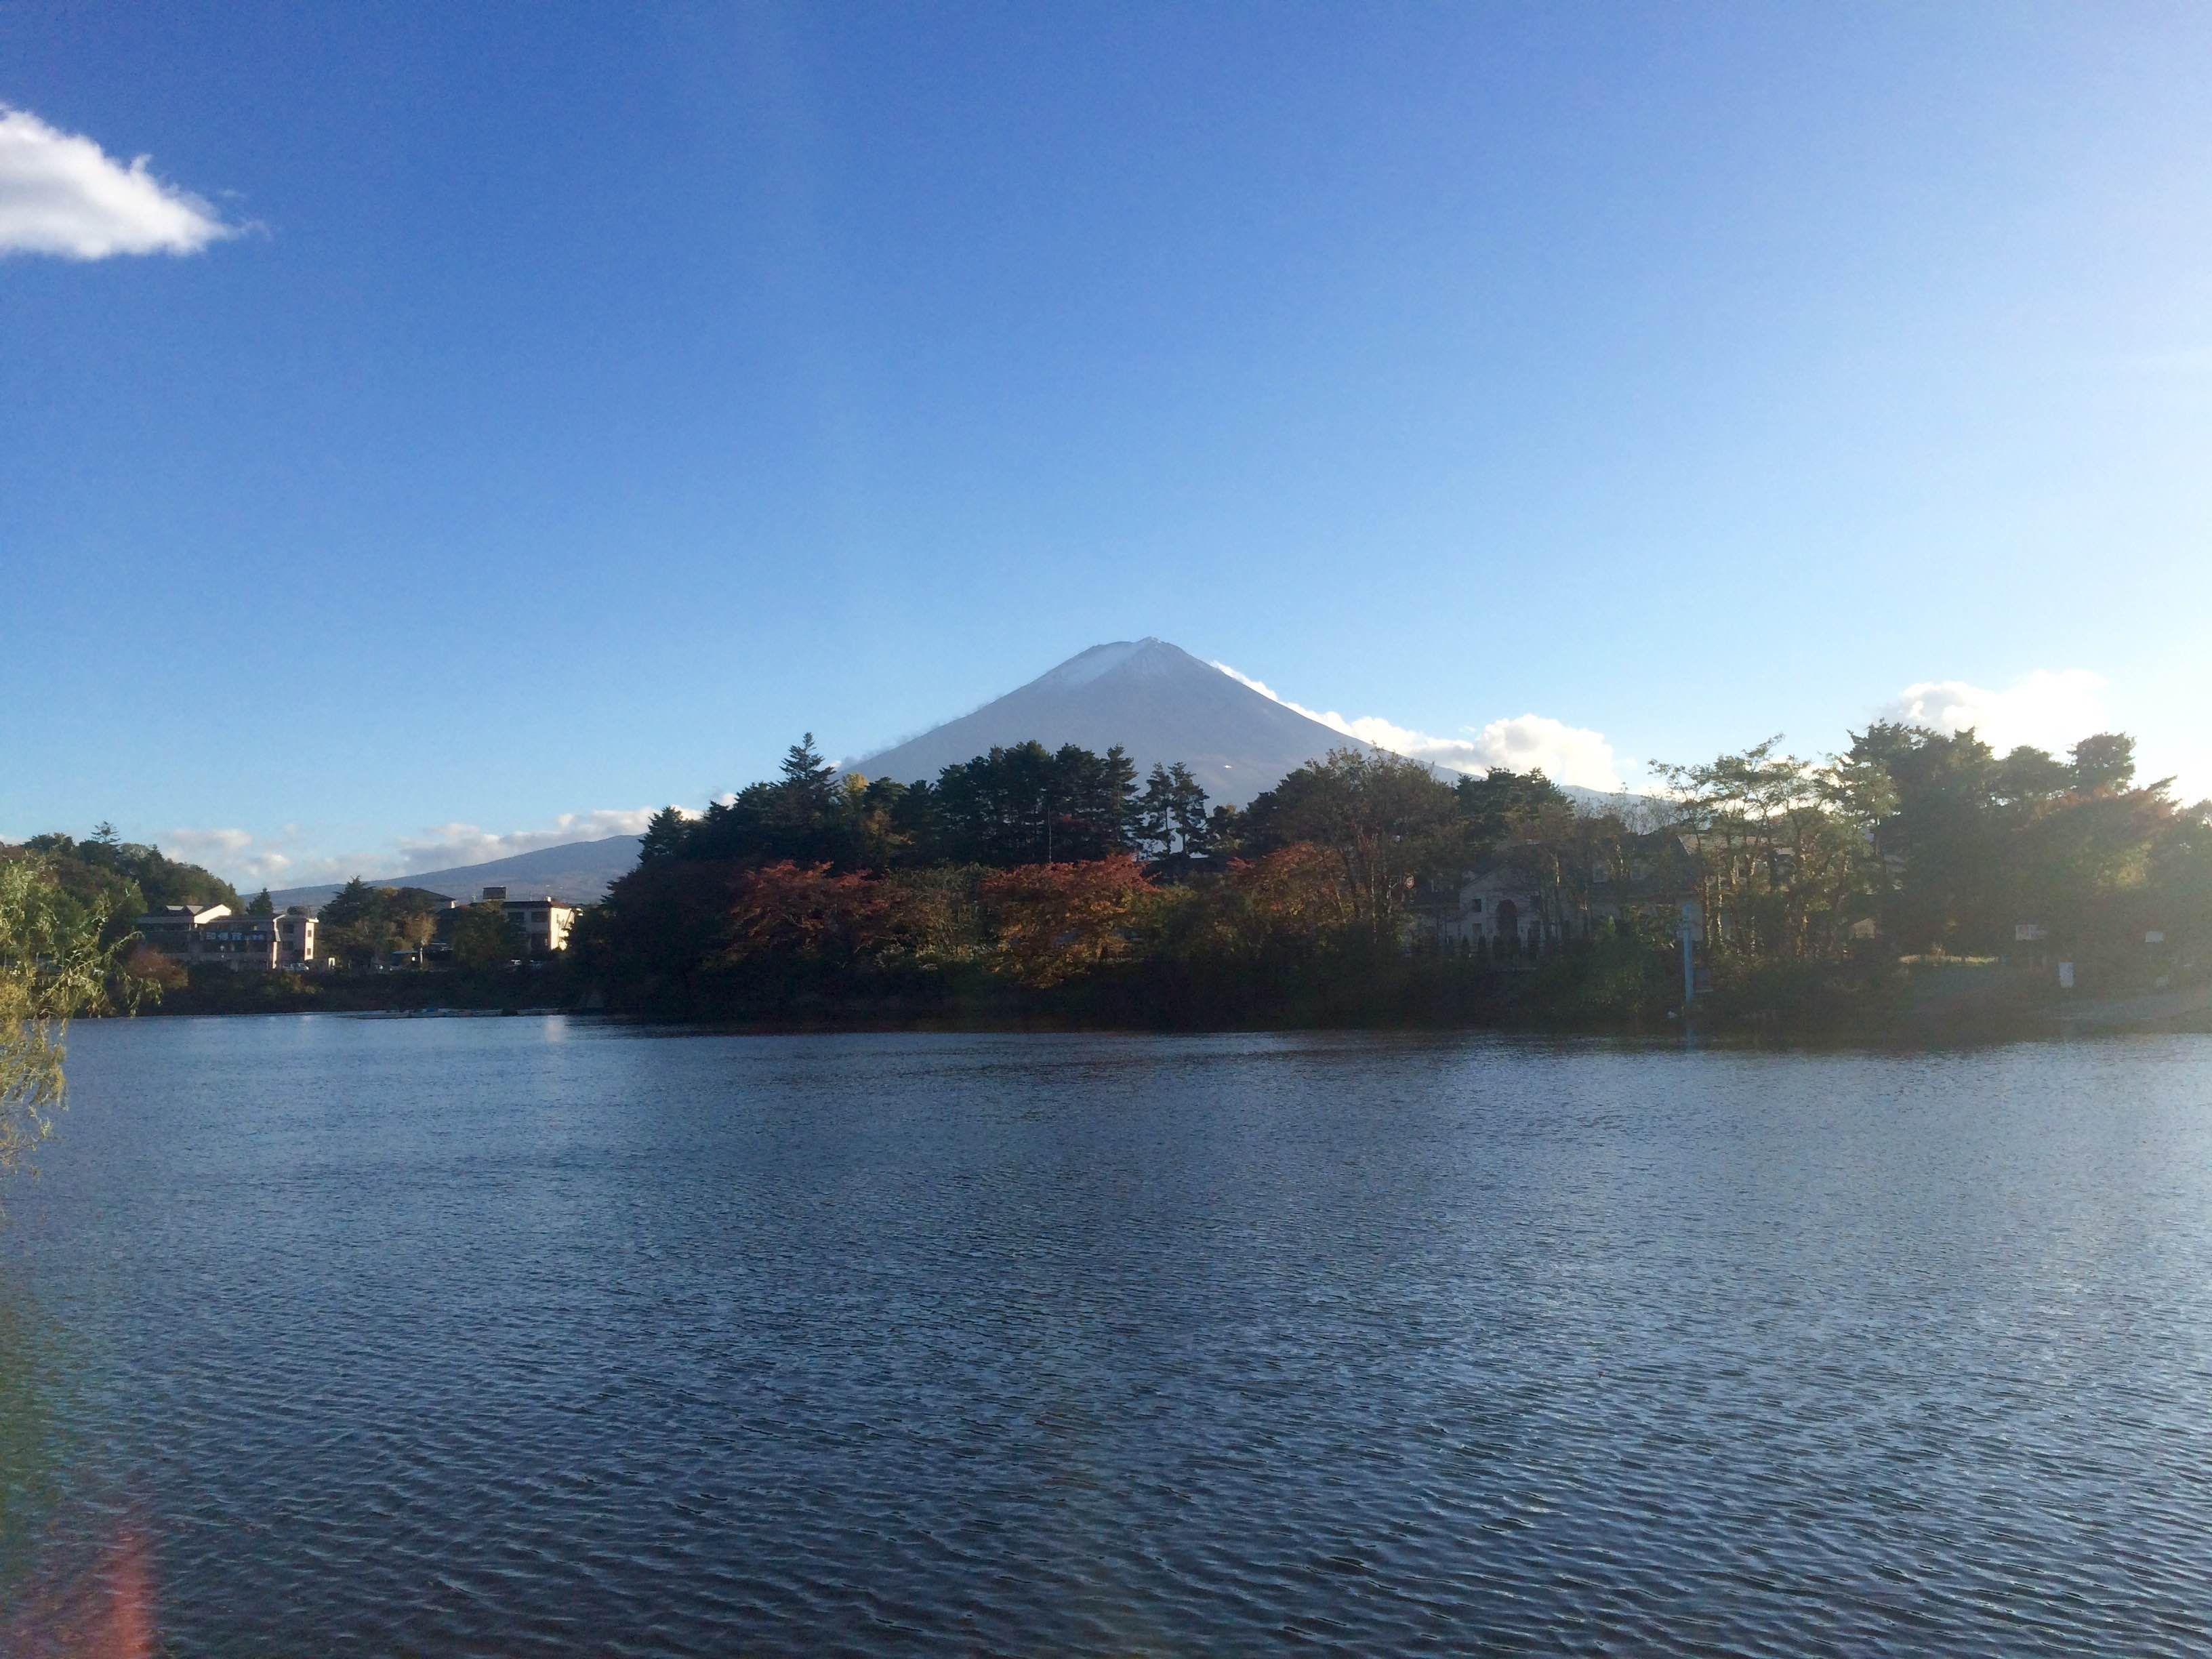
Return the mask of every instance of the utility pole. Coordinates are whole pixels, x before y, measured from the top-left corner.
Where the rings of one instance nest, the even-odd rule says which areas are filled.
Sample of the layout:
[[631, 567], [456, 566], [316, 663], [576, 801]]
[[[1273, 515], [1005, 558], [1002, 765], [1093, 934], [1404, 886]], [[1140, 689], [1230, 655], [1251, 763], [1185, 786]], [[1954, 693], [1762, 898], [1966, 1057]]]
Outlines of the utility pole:
[[1683, 1006], [1686, 1012], [1695, 997], [1694, 939], [1702, 931], [1702, 907], [1696, 900], [1685, 900], [1680, 906], [1679, 935], [1683, 973]]

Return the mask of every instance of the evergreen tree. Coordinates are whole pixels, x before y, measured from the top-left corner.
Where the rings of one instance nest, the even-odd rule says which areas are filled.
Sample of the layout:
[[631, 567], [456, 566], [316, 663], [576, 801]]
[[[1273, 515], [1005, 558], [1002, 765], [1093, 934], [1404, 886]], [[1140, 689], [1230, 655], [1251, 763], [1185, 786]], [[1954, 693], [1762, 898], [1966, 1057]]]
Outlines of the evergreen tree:
[[644, 863], [675, 858], [684, 854], [690, 835], [690, 824], [680, 810], [670, 805], [653, 813], [641, 840], [640, 863]]
[[796, 818], [813, 822], [827, 812], [833, 800], [836, 770], [816, 749], [814, 734], [807, 731], [799, 743], [791, 746], [781, 765], [781, 785], [787, 811]]
[[1147, 775], [1144, 790], [1134, 804], [1130, 818], [1130, 840], [1146, 858], [1156, 863], [1164, 860], [1174, 848], [1173, 784], [1165, 765], [1156, 763]]
[[2135, 738], [2121, 733], [2100, 733], [2083, 738], [2071, 751], [2075, 788], [2085, 793], [2105, 789], [2121, 790], [2130, 787], [2135, 775]]
[[1184, 763], [1177, 761], [1169, 770], [1170, 813], [1182, 854], [1187, 857], [1202, 856], [1212, 852], [1212, 826], [1205, 790]]

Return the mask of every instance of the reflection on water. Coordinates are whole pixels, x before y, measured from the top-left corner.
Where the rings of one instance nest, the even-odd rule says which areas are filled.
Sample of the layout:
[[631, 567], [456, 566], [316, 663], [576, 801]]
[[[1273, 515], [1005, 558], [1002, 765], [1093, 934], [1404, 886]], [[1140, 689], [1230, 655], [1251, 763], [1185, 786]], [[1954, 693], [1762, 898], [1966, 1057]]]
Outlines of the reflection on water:
[[[63, 1494], [61, 1474], [72, 1415], [64, 1408], [71, 1388], [67, 1335], [55, 1319], [30, 1295], [16, 1273], [0, 1263], [0, 1565], [23, 1559], [33, 1540], [44, 1529]], [[0, 1577], [0, 1606], [6, 1606], [11, 1584]]]
[[0, 1248], [0, 1652], [25, 1653], [1172, 1652], [1258, 1648], [2199, 1653], [2212, 1646], [2212, 1458], [2200, 1421], [2212, 1384], [2212, 1041], [2187, 1038], [1918, 1058], [1737, 1054], [1419, 1038], [685, 1038], [562, 1021], [282, 1019], [101, 1024], [78, 1034], [76, 1108]]
[[152, 1551], [143, 1526], [100, 1505], [95, 1495], [75, 1491], [68, 1480], [83, 1424], [82, 1346], [28, 1291], [15, 1272], [0, 1272], [0, 1654], [13, 1659], [137, 1659], [156, 1652], [151, 1572]]

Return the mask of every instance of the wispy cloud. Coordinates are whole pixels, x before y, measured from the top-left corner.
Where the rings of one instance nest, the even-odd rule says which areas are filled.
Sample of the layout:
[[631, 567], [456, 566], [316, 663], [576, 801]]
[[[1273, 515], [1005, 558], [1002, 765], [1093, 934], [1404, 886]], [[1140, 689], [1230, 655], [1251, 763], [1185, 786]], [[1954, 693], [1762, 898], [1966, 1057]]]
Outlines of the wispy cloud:
[[124, 165], [89, 137], [60, 131], [27, 111], [0, 104], [0, 253], [41, 254], [90, 261], [122, 254], [197, 253], [212, 243], [240, 234], [209, 203], [153, 175], [143, 155]]
[[642, 833], [655, 809], [608, 809], [560, 815], [550, 828], [502, 833], [491, 832], [462, 822], [430, 827], [414, 837], [402, 836], [398, 844], [402, 861], [400, 873], [412, 873], [490, 861], [544, 848]]
[[1516, 771], [1543, 769], [1554, 781], [1613, 792], [1624, 787], [1613, 748], [1601, 732], [1531, 713], [1462, 728], [1460, 735], [1449, 737], [1423, 732], [1376, 716], [1347, 717], [1335, 711], [1310, 708], [1284, 696], [1264, 683], [1218, 661], [1212, 665], [1255, 691], [1338, 732], [1377, 747], [1455, 771], [1479, 774], [1500, 767]]
[[296, 826], [287, 826], [275, 836], [260, 836], [242, 828], [179, 827], [162, 831], [154, 838], [167, 856], [200, 865], [238, 885], [282, 885], [309, 884], [337, 878], [333, 872], [349, 855], [325, 856], [300, 848]]
[[1959, 680], [1928, 681], [1908, 686], [1879, 711], [1884, 720], [1920, 725], [1951, 735], [1971, 728], [2001, 754], [2023, 744], [2059, 752], [2086, 736], [2107, 728], [2103, 695], [2106, 683], [2101, 676], [2083, 669], [2038, 669], [1999, 690]]
[[318, 846], [303, 827], [289, 823], [273, 833], [258, 834], [239, 828], [174, 828], [161, 834], [159, 842], [170, 855], [203, 865], [237, 884], [290, 888], [346, 880], [356, 875], [380, 879], [485, 862], [545, 848], [642, 832], [654, 808], [598, 810], [559, 815], [548, 827], [497, 833], [463, 822], [431, 826], [377, 847], [332, 851]]
[[167, 849], [171, 855], [200, 862], [210, 857], [234, 857], [250, 846], [254, 839], [250, 832], [238, 828], [200, 829], [185, 828], [171, 830], [167, 839]]

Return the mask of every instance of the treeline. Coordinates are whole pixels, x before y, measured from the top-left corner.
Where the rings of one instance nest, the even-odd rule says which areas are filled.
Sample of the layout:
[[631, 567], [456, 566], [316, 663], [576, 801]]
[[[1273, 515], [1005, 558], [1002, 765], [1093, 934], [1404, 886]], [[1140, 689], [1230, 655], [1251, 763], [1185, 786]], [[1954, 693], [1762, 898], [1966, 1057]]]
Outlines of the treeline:
[[1579, 835], [1589, 821], [1540, 773], [1444, 781], [1421, 763], [1370, 751], [1341, 750], [1295, 773], [1244, 811], [1214, 805], [1185, 766], [1157, 766], [1141, 780], [1121, 750], [1005, 747], [911, 784], [836, 773], [807, 737], [788, 752], [778, 777], [755, 784], [691, 817], [671, 807], [653, 817], [637, 866], [584, 917], [571, 941], [569, 969], [619, 1008], [768, 1018], [984, 1002], [1094, 1017], [1207, 1023], [1352, 1017], [1405, 977], [1409, 925], [1423, 872], [1487, 857], [1516, 839]]
[[101, 823], [89, 837], [80, 841], [61, 832], [34, 836], [12, 850], [15, 856], [36, 861], [47, 870], [67, 900], [85, 911], [100, 913], [112, 933], [128, 933], [139, 915], [172, 905], [229, 905], [234, 912], [243, 910], [246, 904], [231, 884], [201, 866], [168, 858], [155, 846], [123, 842], [111, 825]]
[[2133, 738], [2112, 732], [2084, 738], [2064, 759], [2029, 746], [1999, 756], [1972, 731], [1949, 736], [1905, 725], [1878, 723], [1855, 735], [1845, 753], [1816, 766], [1780, 752], [1778, 738], [1701, 766], [1662, 768], [1671, 793], [1667, 817], [1692, 853], [1709, 945], [1733, 957], [1799, 960], [1835, 957], [1869, 933], [1893, 953], [2041, 957], [2059, 954], [2118, 971], [2131, 960], [2177, 968], [2212, 951], [2212, 803], [2178, 804], [2167, 780], [2138, 782]]
[[670, 806], [652, 819], [643, 839], [643, 863], [670, 858], [757, 864], [783, 860], [874, 872], [969, 865], [994, 868], [1097, 860], [1124, 853], [1167, 863], [1207, 856], [1235, 839], [1235, 813], [1209, 805], [1204, 789], [1183, 765], [1154, 768], [1140, 786], [1135, 766], [1118, 745], [1101, 756], [1070, 744], [1053, 752], [1031, 741], [945, 769], [937, 780], [906, 783], [837, 773], [816, 750], [810, 732], [788, 752], [778, 779], [751, 784], [694, 817]]
[[[2165, 782], [2138, 783], [2130, 738], [2102, 733], [2062, 758], [2030, 748], [1998, 757], [1976, 736], [1877, 723], [1820, 763], [1787, 756], [1776, 740], [1697, 766], [1661, 766], [1662, 796], [1579, 805], [1539, 773], [1449, 780], [1400, 757], [1345, 750], [1295, 771], [1243, 811], [1212, 805], [1185, 768], [1157, 768], [1141, 781], [1121, 751], [1004, 748], [913, 784], [840, 775], [804, 739], [779, 773], [691, 816], [670, 808], [652, 820], [638, 865], [578, 927], [568, 969], [594, 999], [639, 1011], [765, 1018], [902, 1017], [964, 1006], [1180, 1024], [1432, 1018], [1662, 1020], [1679, 1000], [1680, 915], [1692, 902], [1717, 1008], [1838, 1013], [1897, 1006], [1900, 958], [2065, 955], [2113, 988], [2200, 971], [2212, 947], [2212, 803], [2181, 807]], [[1515, 925], [1468, 927], [1464, 895], [1480, 886], [1515, 894]]]
[[[230, 884], [200, 866], [169, 858], [154, 846], [125, 842], [104, 822], [84, 841], [58, 832], [33, 836], [19, 844], [0, 844], [0, 1048], [8, 1046], [11, 1019], [24, 1054], [44, 1053], [58, 1064], [58, 1030], [42, 1037], [20, 1023], [149, 1005], [183, 981], [182, 971], [139, 941], [137, 918], [149, 911], [177, 904], [246, 906]], [[8, 1136], [22, 1133], [28, 1119], [0, 1125], [0, 1168], [6, 1165]]]
[[527, 935], [497, 900], [455, 906], [443, 895], [409, 885], [374, 885], [356, 876], [319, 909], [318, 956], [334, 958], [346, 967], [365, 969], [386, 963], [395, 951], [411, 951], [420, 956], [434, 944], [450, 951], [453, 963], [463, 969], [491, 969], [528, 955]]
[[[2212, 972], [2212, 803], [2179, 804], [2166, 781], [2139, 781], [2130, 738], [2100, 733], [2061, 756], [2023, 747], [1999, 756], [1978, 737], [1878, 722], [1820, 762], [1789, 756], [1776, 739], [1697, 765], [1659, 765], [1661, 794], [1579, 804], [1538, 773], [1451, 779], [1392, 755], [1346, 750], [1296, 770], [1243, 811], [1213, 804], [1185, 767], [1137, 771], [1121, 750], [1006, 747], [910, 784], [838, 774], [805, 738], [772, 777], [690, 814], [670, 808], [652, 819], [637, 866], [580, 918], [563, 960], [532, 979], [532, 996], [661, 1015], [836, 1023], [945, 1018], [1200, 1025], [1474, 1020], [1660, 1023], [1681, 1000], [1678, 933], [1687, 907], [1714, 1012], [1850, 1024], [1891, 1017], [1910, 1001], [1923, 963], [2004, 958], [2027, 1001], [2047, 997], [2062, 959], [2091, 994], [2186, 985]], [[173, 902], [263, 909], [210, 873], [102, 829], [85, 842], [50, 835], [0, 851], [0, 861], [33, 864], [58, 916], [94, 923], [132, 991], [179, 980], [174, 966], [126, 945], [137, 915]], [[490, 983], [525, 947], [499, 905], [445, 908], [427, 892], [353, 883], [322, 909], [323, 952], [365, 967], [438, 939], [502, 1001], [514, 994]]]
[[124, 842], [110, 824], [102, 822], [82, 841], [60, 832], [36, 836], [16, 846], [0, 845], [0, 862], [30, 872], [52, 927], [96, 944], [109, 983], [90, 1006], [135, 1006], [183, 983], [184, 971], [140, 942], [137, 925], [140, 915], [173, 905], [228, 905], [234, 912], [271, 908], [265, 891], [252, 901], [242, 900], [232, 884], [202, 866], [170, 858], [153, 845]]

